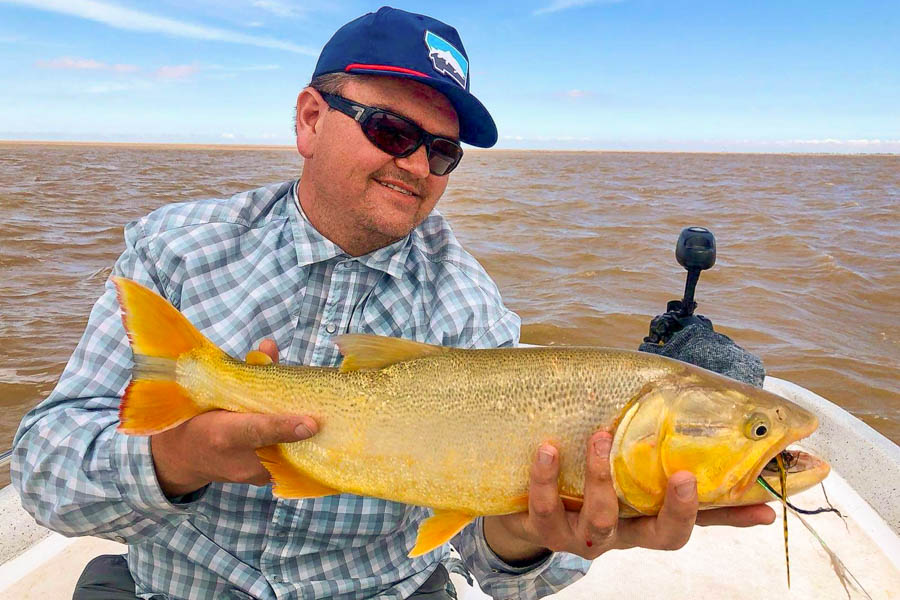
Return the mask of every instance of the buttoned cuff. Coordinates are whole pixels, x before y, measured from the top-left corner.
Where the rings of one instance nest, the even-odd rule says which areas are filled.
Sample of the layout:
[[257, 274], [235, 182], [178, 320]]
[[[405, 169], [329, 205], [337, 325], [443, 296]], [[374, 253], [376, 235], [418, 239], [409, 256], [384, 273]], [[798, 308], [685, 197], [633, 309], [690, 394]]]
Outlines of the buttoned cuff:
[[477, 580], [482, 590], [494, 599], [511, 600], [534, 600], [558, 592], [584, 575], [590, 566], [589, 562], [579, 557], [565, 553], [552, 553], [531, 565], [519, 567], [508, 564], [493, 552], [484, 537], [483, 518], [479, 517], [476, 521], [461, 531], [453, 541], [467, 568]]
[[538, 573], [550, 563], [554, 555], [552, 552], [541, 558], [531, 564], [523, 566], [515, 566], [511, 565], [498, 556], [490, 547], [486, 540], [484, 533], [483, 517], [479, 517], [476, 522], [474, 530], [475, 535], [474, 538], [476, 554], [476, 558], [484, 562], [493, 573], [504, 573], [512, 575], [522, 575], [528, 573]]
[[116, 484], [125, 502], [134, 510], [140, 514], [152, 517], [168, 516], [189, 516], [192, 512], [191, 508], [202, 495], [206, 488], [171, 500], [165, 496], [158, 481], [152, 456], [149, 436], [132, 436], [115, 432], [111, 441], [112, 446], [110, 454], [111, 469], [117, 479]]

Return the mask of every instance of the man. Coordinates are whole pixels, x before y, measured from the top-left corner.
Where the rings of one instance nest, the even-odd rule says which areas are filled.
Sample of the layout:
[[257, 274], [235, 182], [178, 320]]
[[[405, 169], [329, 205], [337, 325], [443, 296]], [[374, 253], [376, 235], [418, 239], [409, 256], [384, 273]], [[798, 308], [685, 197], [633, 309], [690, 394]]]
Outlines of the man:
[[[176, 306], [214, 342], [233, 356], [245, 356], [264, 337], [261, 351], [295, 364], [336, 365], [340, 361], [331, 337], [349, 331], [389, 335], [460, 347], [493, 347], [518, 343], [520, 319], [503, 306], [497, 288], [476, 261], [462, 250], [443, 218], [433, 210], [462, 154], [459, 141], [486, 147], [496, 143], [496, 128], [486, 109], [469, 93], [468, 58], [455, 29], [427, 17], [385, 8], [344, 25], [323, 49], [311, 84], [298, 95], [296, 117], [297, 149], [305, 159], [302, 178], [223, 199], [166, 206], [126, 227], [126, 247], [113, 272], [154, 288]], [[413, 560], [406, 557], [427, 509], [349, 495], [295, 501], [275, 499], [254, 449], [275, 443], [297, 441], [316, 434], [319, 425], [306, 415], [270, 416], [213, 411], [148, 439], [116, 433], [119, 398], [130, 376], [131, 356], [110, 282], [90, 315], [86, 332], [52, 395], [25, 417], [16, 438], [13, 478], [25, 505], [42, 524], [68, 535], [97, 535], [129, 543], [127, 566], [121, 557], [103, 557], [86, 569], [75, 598], [449, 598], [446, 546]], [[593, 436], [583, 510], [566, 513], [555, 490], [559, 459], [552, 445], [536, 449], [527, 514], [479, 519], [453, 539], [467, 568], [495, 598], [537, 598], [551, 593], [582, 576], [591, 560], [609, 549], [636, 546], [674, 548], [684, 545], [697, 518], [696, 482], [690, 473], [675, 473], [660, 517], [618, 522], [616, 494], [609, 479], [609, 435]], [[747, 525], [771, 519], [768, 507], [704, 513], [705, 522]]]

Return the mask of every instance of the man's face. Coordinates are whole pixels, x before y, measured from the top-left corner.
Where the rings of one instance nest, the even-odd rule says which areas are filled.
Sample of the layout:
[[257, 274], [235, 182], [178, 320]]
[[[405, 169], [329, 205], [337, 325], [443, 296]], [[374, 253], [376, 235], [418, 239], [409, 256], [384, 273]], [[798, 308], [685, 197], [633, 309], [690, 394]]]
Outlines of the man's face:
[[[327, 110], [316, 125], [314, 150], [304, 166], [303, 180], [309, 177], [312, 181], [301, 182], [301, 201], [311, 220], [322, 232], [351, 254], [360, 254], [388, 244], [403, 237], [427, 217], [446, 188], [448, 177], [430, 174], [424, 145], [406, 158], [396, 158], [379, 149], [369, 141], [356, 121], [339, 111]], [[459, 129], [457, 116], [448, 99], [436, 90], [417, 82], [391, 77], [356, 77], [344, 87], [340, 95], [363, 104], [386, 109], [410, 119], [432, 134], [458, 140]]]

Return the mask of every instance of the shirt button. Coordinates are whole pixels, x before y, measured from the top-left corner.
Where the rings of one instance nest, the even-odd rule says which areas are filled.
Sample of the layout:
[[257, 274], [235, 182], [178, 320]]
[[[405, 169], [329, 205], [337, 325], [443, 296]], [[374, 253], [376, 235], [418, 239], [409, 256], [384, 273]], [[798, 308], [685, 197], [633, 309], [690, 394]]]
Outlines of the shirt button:
[[335, 333], [336, 329], [336, 325], [330, 323], [325, 326], [326, 333], [332, 334]]

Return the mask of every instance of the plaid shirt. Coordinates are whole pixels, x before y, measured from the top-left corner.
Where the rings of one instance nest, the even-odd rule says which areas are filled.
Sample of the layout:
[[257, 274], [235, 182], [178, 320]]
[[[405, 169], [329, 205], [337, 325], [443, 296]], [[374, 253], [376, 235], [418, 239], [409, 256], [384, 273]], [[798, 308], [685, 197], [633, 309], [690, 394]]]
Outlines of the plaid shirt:
[[[450, 556], [446, 546], [413, 560], [407, 557], [420, 522], [431, 514], [424, 508], [346, 494], [306, 500], [274, 499], [270, 487], [215, 483], [188, 497], [166, 498], [156, 480], [148, 439], [116, 433], [120, 398], [131, 376], [132, 358], [110, 282], [92, 310], [86, 330], [53, 393], [24, 418], [16, 437], [11, 476], [25, 506], [40, 523], [67, 536], [94, 535], [128, 543], [128, 562], [141, 598], [407, 598]], [[168, 205], [125, 227], [126, 247], [113, 272], [138, 281], [162, 294], [209, 338], [232, 356], [242, 357], [265, 337], [275, 338], [283, 364], [334, 366], [341, 360], [331, 338], [343, 332], [364, 332], [457, 347], [492, 347], [517, 344], [520, 319], [504, 307], [495, 284], [472, 257], [462, 249], [443, 218], [436, 211], [404, 239], [355, 259], [317, 232], [296, 208], [292, 181], [222, 199]], [[516, 569], [499, 560], [485, 544], [480, 518], [452, 540], [468, 569], [494, 598], [536, 598], [555, 592], [584, 574], [586, 561], [560, 553], [529, 569]]]

